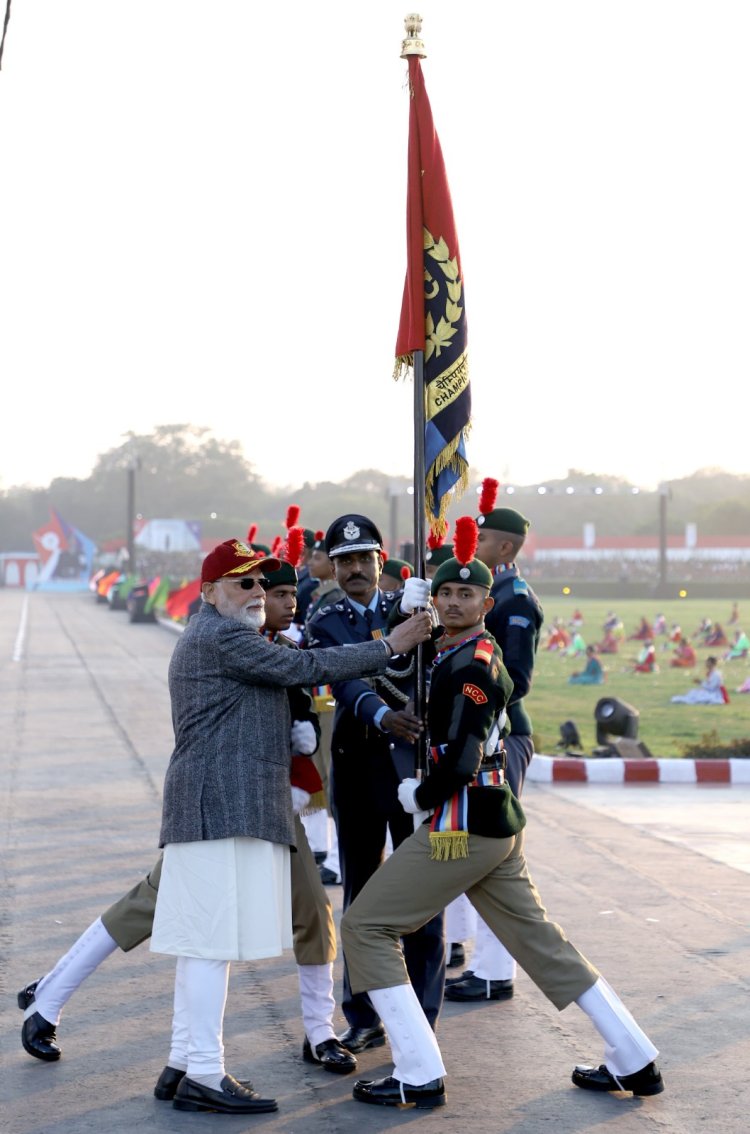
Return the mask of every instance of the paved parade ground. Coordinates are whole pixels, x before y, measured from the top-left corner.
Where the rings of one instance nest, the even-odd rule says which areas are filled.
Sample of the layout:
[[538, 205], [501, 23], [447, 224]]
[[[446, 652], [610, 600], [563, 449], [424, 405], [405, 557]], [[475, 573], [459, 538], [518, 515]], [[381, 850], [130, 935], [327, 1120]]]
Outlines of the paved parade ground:
[[[153, 1086], [168, 1054], [174, 962], [142, 946], [127, 955], [117, 951], [69, 1002], [58, 1031], [64, 1057], [56, 1064], [43, 1064], [22, 1051], [16, 991], [45, 972], [91, 921], [144, 874], [157, 858], [162, 782], [172, 743], [166, 671], [176, 637], [157, 625], [135, 625], [85, 594], [30, 594], [0, 589], [0, 750], [2, 754], [3, 884], [0, 899], [0, 1133], [14, 1134], [107, 1134], [253, 1130], [287, 1134], [336, 1134], [390, 1130], [418, 1123], [420, 1132], [511, 1134], [746, 1134], [750, 1126], [750, 878], [750, 787], [739, 784], [529, 784], [525, 796], [528, 860], [548, 912], [609, 980], [658, 1047], [667, 1091], [651, 1099], [583, 1092], [569, 1082], [575, 1062], [601, 1062], [603, 1044], [575, 1005], [559, 1015], [522, 973], [513, 1000], [474, 1006], [445, 1004], [439, 1034], [447, 1069], [448, 1106], [429, 1113], [367, 1107], [350, 1099], [353, 1076], [338, 1077], [301, 1061], [302, 1033], [293, 956], [232, 966], [225, 1036], [228, 1071], [278, 1099], [279, 1113], [259, 1117], [185, 1114], [153, 1098]], [[375, 1078], [391, 1071], [386, 1048], [360, 1055], [358, 1075]], [[340, 911], [341, 888], [329, 893]]]

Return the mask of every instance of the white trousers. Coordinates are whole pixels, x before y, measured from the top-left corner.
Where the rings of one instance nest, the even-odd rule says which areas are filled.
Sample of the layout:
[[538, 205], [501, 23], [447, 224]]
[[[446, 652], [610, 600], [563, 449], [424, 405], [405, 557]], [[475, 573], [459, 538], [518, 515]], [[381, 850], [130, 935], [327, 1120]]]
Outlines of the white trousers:
[[605, 1041], [605, 1064], [611, 1073], [618, 1079], [641, 1070], [656, 1058], [658, 1051], [639, 1026], [625, 1006], [603, 977], [599, 977], [595, 984], [578, 998], [576, 1003], [590, 1018], [594, 1026]]
[[117, 948], [117, 944], [107, 931], [98, 917], [76, 941], [69, 951], [59, 959], [53, 969], [41, 979], [35, 992], [35, 1000], [26, 1011], [24, 1019], [37, 1012], [46, 1020], [55, 1025], [59, 1024], [62, 1010], [68, 1000], [93, 971]]
[[225, 1073], [223, 1035], [223, 1023], [230, 967], [229, 962], [179, 956], [176, 964], [172, 1043], [168, 1062], [169, 1066], [186, 1071], [189, 1077], [219, 1074], [223, 1077]]

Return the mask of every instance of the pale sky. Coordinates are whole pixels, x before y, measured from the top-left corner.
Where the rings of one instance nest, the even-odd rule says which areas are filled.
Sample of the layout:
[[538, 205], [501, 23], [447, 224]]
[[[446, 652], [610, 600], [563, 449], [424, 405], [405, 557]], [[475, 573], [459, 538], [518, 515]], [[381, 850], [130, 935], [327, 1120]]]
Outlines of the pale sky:
[[[400, 50], [407, 4], [156, 0], [18, 0], [13, 7], [0, 81], [0, 361], [4, 406], [0, 421], [0, 487], [89, 474], [98, 454], [161, 423], [190, 422], [241, 442], [260, 475], [279, 486], [346, 477], [364, 466], [409, 476], [412, 462], [412, 389], [390, 379], [405, 267], [407, 96]], [[464, 270], [474, 415], [468, 455], [475, 475], [525, 483], [563, 475], [569, 466], [627, 477], [644, 487], [712, 465], [747, 474], [747, 392], [750, 367], [750, 152], [748, 145], [750, 6], [746, 0], [537, 0], [533, 3], [424, 0], [425, 78], [451, 186]]]

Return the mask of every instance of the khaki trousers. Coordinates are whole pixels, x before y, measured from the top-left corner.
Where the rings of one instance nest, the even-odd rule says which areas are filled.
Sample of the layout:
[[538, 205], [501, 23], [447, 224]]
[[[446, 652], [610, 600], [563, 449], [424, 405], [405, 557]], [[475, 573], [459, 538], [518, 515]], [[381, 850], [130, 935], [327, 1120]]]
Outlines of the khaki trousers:
[[424, 924], [447, 904], [464, 891], [480, 915], [527, 974], [560, 1011], [573, 1002], [597, 981], [599, 973], [569, 942], [559, 926], [549, 920], [528, 871], [523, 851], [523, 834], [501, 840], [469, 835], [469, 858], [441, 861], [430, 859], [429, 826], [423, 825], [376, 871], [344, 915], [341, 927], [343, 948], [354, 993], [409, 983], [399, 938]]
[[[336, 936], [331, 904], [322, 882], [300, 818], [295, 816], [295, 825], [297, 853], [290, 854], [291, 874], [293, 941], [295, 959], [298, 965], [319, 965], [332, 963], [336, 956]], [[150, 874], [100, 916], [105, 929], [124, 952], [129, 951], [151, 936], [154, 914], [162, 864], [160, 855]]]

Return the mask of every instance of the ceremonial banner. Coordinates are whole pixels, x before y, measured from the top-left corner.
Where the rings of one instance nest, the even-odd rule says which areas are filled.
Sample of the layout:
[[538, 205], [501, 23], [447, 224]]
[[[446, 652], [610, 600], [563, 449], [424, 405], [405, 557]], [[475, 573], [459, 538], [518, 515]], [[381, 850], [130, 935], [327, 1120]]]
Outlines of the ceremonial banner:
[[469, 481], [465, 442], [470, 422], [470, 392], [467, 358], [467, 333], [461, 265], [451, 200], [441, 148], [435, 130], [418, 55], [408, 56], [410, 92], [407, 216], [407, 270], [396, 350], [396, 377], [412, 364], [415, 351], [424, 351], [425, 436], [425, 517], [434, 535], [443, 535], [446, 526], [445, 517], [451, 488], [460, 496]]

